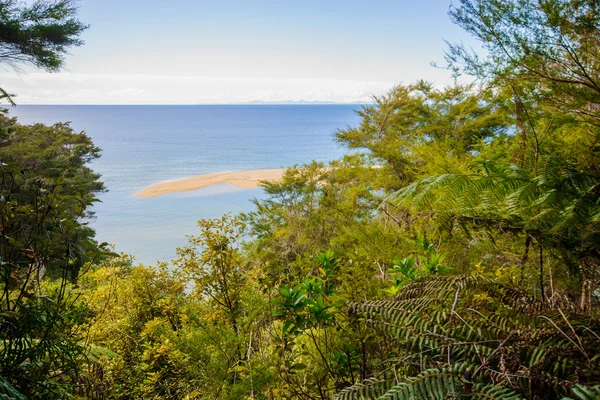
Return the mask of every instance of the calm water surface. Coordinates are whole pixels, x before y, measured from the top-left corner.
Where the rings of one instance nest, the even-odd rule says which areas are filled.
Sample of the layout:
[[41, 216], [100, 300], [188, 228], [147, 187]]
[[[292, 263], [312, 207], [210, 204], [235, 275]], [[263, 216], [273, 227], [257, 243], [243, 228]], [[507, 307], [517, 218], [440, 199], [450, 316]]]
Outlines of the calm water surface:
[[34, 106], [20, 105], [10, 111], [22, 123], [42, 122], [47, 123], [70, 121], [75, 130], [86, 132], [102, 150], [102, 157], [92, 163], [92, 167], [101, 174], [109, 192], [99, 195], [101, 202], [94, 206], [97, 218], [91, 223], [97, 232], [98, 240], [116, 244], [116, 250], [133, 254], [139, 262], [149, 263], [173, 258], [176, 248], [186, 244], [186, 235], [195, 233], [197, 219], [217, 217], [227, 212], [237, 213], [251, 210], [253, 206], [250, 199], [263, 197], [261, 188], [241, 190], [229, 185], [219, 185], [194, 191], [169, 194], [153, 198], [138, 198], [134, 196], [136, 192], [154, 183], [209, 173], [255, 169], [280, 168], [313, 160], [328, 161], [341, 156], [345, 150], [333, 141], [335, 130], [357, 125], [360, 119], [354, 112], [361, 107], [357, 105], [260, 105], [196, 106]]

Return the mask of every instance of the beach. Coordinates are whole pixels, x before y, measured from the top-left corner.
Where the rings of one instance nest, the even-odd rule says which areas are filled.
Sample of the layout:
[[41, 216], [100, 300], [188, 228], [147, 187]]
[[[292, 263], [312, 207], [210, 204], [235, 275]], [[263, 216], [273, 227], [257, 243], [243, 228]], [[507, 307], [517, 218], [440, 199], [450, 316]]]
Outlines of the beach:
[[90, 164], [91, 169], [100, 174], [108, 190], [98, 194], [100, 201], [92, 206], [96, 217], [90, 220], [90, 226], [96, 230], [99, 242], [116, 243], [116, 251], [136, 255], [136, 261], [150, 265], [158, 260], [169, 260], [176, 257], [175, 248], [187, 245], [187, 236], [197, 232], [196, 220], [216, 218], [226, 213], [238, 214], [254, 211], [256, 206], [251, 200], [268, 198], [258, 183], [238, 182], [245, 185], [241, 188], [228, 183], [219, 185], [213, 180], [208, 186], [195, 191], [191, 190], [145, 198], [137, 197], [136, 193], [160, 183], [202, 174], [282, 168], [315, 160], [324, 163], [343, 157], [344, 149], [333, 140], [332, 133], [341, 127], [358, 125], [360, 119], [354, 108], [347, 105], [301, 105], [136, 106], [53, 106], [18, 105], [9, 111], [27, 125], [41, 122], [52, 124], [62, 121], [71, 121], [75, 131], [85, 131], [102, 151], [102, 156]]
[[258, 187], [262, 181], [275, 182], [280, 181], [286, 169], [262, 169], [260, 170], [251, 170], [232, 172], [227, 172], [208, 174], [177, 180], [158, 183], [150, 186], [137, 193], [136, 197], [155, 197], [164, 194], [195, 190], [218, 184], [230, 184], [237, 187], [246, 189]]

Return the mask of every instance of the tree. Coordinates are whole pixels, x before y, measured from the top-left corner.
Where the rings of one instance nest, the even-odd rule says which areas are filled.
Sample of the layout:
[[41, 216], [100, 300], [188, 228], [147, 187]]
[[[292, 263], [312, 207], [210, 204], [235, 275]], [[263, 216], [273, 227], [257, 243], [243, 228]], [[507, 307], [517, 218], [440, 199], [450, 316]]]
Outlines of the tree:
[[388, 177], [387, 182], [383, 182], [385, 190], [396, 189], [411, 182], [420, 175], [427, 174], [427, 170], [463, 170], [464, 160], [470, 157], [482, 141], [497, 137], [506, 132], [510, 122], [502, 97], [489, 90], [484, 90], [474, 85], [458, 85], [437, 89], [431, 84], [422, 81], [412, 85], [401, 85], [394, 88], [386, 95], [375, 98], [375, 105], [365, 107], [358, 113], [364, 118], [359, 127], [340, 131], [336, 135], [337, 140], [350, 148], [362, 150], [381, 167], [384, 175]]
[[[0, 3], [0, 62], [16, 68], [21, 64], [27, 64], [50, 71], [57, 71], [64, 65], [64, 57], [67, 53], [69, 47], [83, 45], [78, 36], [88, 27], [76, 18], [77, 7], [73, 0], [37, 0], [29, 5], [13, 0], [5, 0]], [[12, 96], [0, 88], [0, 100], [5, 99], [13, 105]]]
[[87, 166], [88, 162], [99, 157], [99, 150], [87, 135], [73, 131], [68, 124], [59, 123], [52, 126], [39, 124], [28, 126], [18, 124], [16, 120], [2, 116], [0, 120], [0, 177], [0, 191], [2, 198], [0, 205], [1, 232], [0, 245], [0, 262], [9, 270], [8, 275], [16, 271], [29, 271], [22, 277], [27, 280], [35, 276], [40, 280], [47, 272], [53, 275], [60, 274], [76, 282], [81, 266], [102, 251], [94, 239], [94, 231], [86, 225], [93, 215], [88, 208], [97, 200], [96, 195], [105, 189], [98, 175]]
[[221, 398], [225, 399], [252, 398], [267, 388], [270, 380], [269, 375], [270, 357], [265, 357], [261, 338], [264, 334], [264, 328], [270, 318], [266, 312], [266, 302], [259, 294], [251, 263], [243, 256], [242, 247], [245, 225], [239, 216], [235, 217], [226, 214], [219, 218], [198, 221], [199, 235], [189, 236], [189, 245], [177, 249], [178, 257], [172, 264], [187, 278], [187, 285], [190, 289], [189, 297], [191, 306], [195, 307], [196, 339], [205, 341], [204, 347], [212, 349], [211, 354], [203, 357], [203, 368], [210, 377], [205, 384], [206, 398]]
[[600, 3], [594, 0], [461, 0], [458, 6], [450, 10], [451, 19], [479, 40], [486, 52], [486, 56], [480, 56], [461, 45], [449, 44], [447, 55], [448, 64], [455, 72], [473, 75], [482, 81], [490, 82], [498, 89], [512, 92], [515, 98], [515, 111], [520, 122], [518, 128], [524, 137], [531, 137], [540, 143], [545, 132], [537, 126], [535, 115], [545, 111], [547, 121], [563, 124], [570, 118], [568, 147], [579, 154], [579, 162], [587, 168], [589, 173], [598, 175], [600, 170], [597, 162], [600, 158], [600, 82]]
[[99, 150], [85, 134], [74, 132], [67, 123], [50, 126], [39, 124], [28, 126], [18, 124], [16, 120], [0, 114], [0, 337], [1, 342], [0, 374], [29, 396], [60, 398], [73, 390], [84, 355], [74, 325], [82, 322], [84, 308], [78, 306], [71, 282], [76, 282], [83, 267], [90, 262], [101, 260], [107, 252], [106, 244], [100, 245], [94, 240], [94, 231], [87, 224], [92, 214], [88, 208], [97, 200], [96, 195], [105, 189], [98, 176], [86, 164], [99, 156]]
[[462, 0], [458, 6], [450, 11], [451, 18], [480, 41], [487, 52], [483, 58], [460, 45], [451, 44], [446, 58], [455, 72], [472, 74], [511, 100], [506, 105], [513, 117], [508, 140], [511, 144], [504, 156], [498, 157], [488, 151], [500, 140], [489, 141], [474, 161], [464, 171], [433, 174], [398, 191], [391, 202], [434, 214], [440, 225], [452, 233], [453, 227], [474, 228], [484, 231], [494, 230], [496, 234], [510, 233], [521, 238], [525, 246], [524, 264], [532, 242], [538, 245], [540, 295], [544, 298], [545, 260], [558, 258], [569, 270], [569, 275], [580, 277], [582, 292], [571, 294], [581, 298], [581, 309], [591, 309], [600, 259], [598, 248], [600, 228], [598, 224], [600, 172], [600, 116], [597, 105], [600, 101], [600, 69], [598, 48], [600, 20], [600, 4], [594, 1], [564, 0], [518, 0], [508, 1], [486, 0]]
[[487, 56], [483, 58], [467, 50], [464, 46], [451, 44], [446, 57], [456, 72], [463, 71], [485, 79], [499, 78], [504, 81], [519, 79], [540, 83], [547, 89], [559, 90], [580, 105], [582, 100], [592, 101], [600, 96], [599, 68], [600, 40], [598, 29], [600, 22], [600, 4], [593, 0], [513, 0], [509, 1], [489, 0], [461, 0], [459, 6], [451, 9], [450, 16], [453, 21], [479, 40], [487, 51]]
[[229, 321], [236, 336], [240, 334], [238, 319], [243, 310], [241, 306], [241, 295], [246, 282], [247, 266], [241, 255], [239, 247], [245, 226], [238, 217], [232, 218], [227, 214], [219, 219], [197, 221], [201, 232], [200, 236], [189, 236], [189, 246], [177, 249], [179, 258], [175, 261], [194, 283], [195, 291], [200, 298], [206, 297], [212, 300], [216, 308], [223, 311]]

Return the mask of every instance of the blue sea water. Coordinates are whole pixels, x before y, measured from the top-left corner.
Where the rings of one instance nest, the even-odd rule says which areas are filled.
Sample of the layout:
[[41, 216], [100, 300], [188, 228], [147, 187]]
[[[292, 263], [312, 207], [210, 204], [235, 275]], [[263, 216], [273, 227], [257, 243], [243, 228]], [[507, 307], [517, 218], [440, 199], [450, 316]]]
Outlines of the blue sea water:
[[237, 213], [253, 210], [251, 199], [265, 196], [260, 188], [242, 190], [229, 185], [218, 185], [198, 190], [164, 195], [152, 198], [140, 198], [133, 196], [140, 190], [154, 183], [209, 173], [255, 169], [280, 168], [312, 161], [327, 161], [340, 157], [345, 151], [334, 139], [335, 130], [357, 125], [359, 118], [354, 111], [361, 107], [357, 105], [204, 105], [178, 106], [56, 106], [20, 105], [9, 111], [24, 124], [40, 122], [49, 124], [70, 121], [76, 131], [85, 131], [102, 150], [102, 157], [92, 162], [92, 169], [101, 174], [108, 191], [99, 195], [101, 202], [94, 206], [96, 217], [91, 224], [96, 230], [98, 240], [115, 244], [115, 249], [135, 256], [137, 261], [150, 264], [160, 260], [169, 260], [176, 255], [175, 249], [186, 244], [188, 235], [196, 233], [197, 219], [218, 217], [227, 212]]

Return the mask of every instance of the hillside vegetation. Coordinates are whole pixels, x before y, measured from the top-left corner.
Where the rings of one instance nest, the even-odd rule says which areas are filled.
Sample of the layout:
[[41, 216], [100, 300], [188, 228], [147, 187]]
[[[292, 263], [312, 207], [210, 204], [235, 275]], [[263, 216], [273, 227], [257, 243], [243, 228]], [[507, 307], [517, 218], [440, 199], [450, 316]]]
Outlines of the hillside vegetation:
[[459, 45], [448, 44], [447, 65], [458, 75], [474, 77], [471, 83], [440, 88], [429, 82], [399, 85], [360, 110], [361, 124], [336, 132], [336, 140], [348, 148], [348, 155], [327, 165], [315, 162], [288, 168], [281, 183], [264, 183], [266, 199], [258, 201], [254, 212], [198, 221], [198, 231], [170, 264], [138, 265], [130, 255], [114, 255], [106, 245], [97, 243], [88, 224], [90, 206], [105, 187], [85, 164], [100, 154], [86, 134], [74, 132], [68, 124], [24, 126], [6, 117], [0, 118], [0, 264], [0, 398], [171, 399], [563, 399], [599, 399], [600, 390], [600, 4], [591, 0], [461, 0], [449, 17], [480, 41], [485, 51], [478, 55]]

